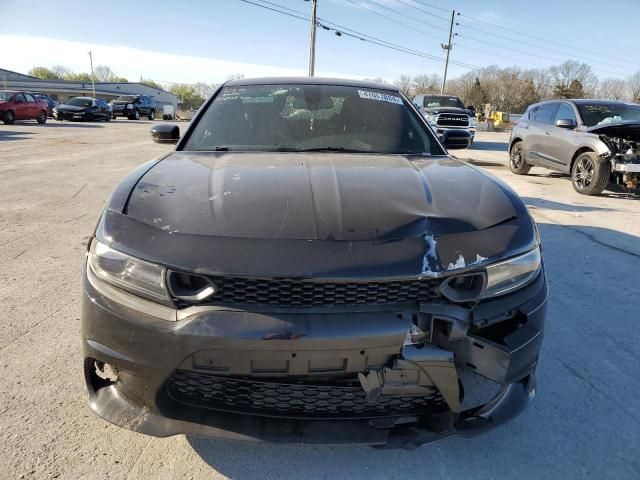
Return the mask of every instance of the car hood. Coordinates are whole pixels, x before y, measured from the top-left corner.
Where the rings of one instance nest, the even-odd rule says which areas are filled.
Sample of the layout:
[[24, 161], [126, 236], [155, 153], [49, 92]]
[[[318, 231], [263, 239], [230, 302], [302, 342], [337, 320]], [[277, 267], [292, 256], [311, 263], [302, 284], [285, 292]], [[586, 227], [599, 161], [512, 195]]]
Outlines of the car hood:
[[531, 247], [534, 236], [531, 221], [523, 204], [511, 190], [499, 181], [461, 161], [452, 158], [391, 155], [201, 152], [176, 152], [146, 171], [131, 190], [132, 180], [124, 181], [120, 192], [116, 191], [98, 230], [98, 236], [118, 248], [148, 259], [186, 269], [243, 274], [350, 276], [356, 271], [378, 276], [429, 274], [460, 268]]
[[424, 111], [429, 114], [450, 113], [455, 113], [459, 114], [472, 115], [471, 111], [466, 109], [451, 107], [434, 107], [432, 108], [425, 108]]
[[632, 121], [615, 122], [593, 126], [588, 128], [587, 131], [595, 134], [621, 138], [636, 141], [640, 141], [640, 121]]

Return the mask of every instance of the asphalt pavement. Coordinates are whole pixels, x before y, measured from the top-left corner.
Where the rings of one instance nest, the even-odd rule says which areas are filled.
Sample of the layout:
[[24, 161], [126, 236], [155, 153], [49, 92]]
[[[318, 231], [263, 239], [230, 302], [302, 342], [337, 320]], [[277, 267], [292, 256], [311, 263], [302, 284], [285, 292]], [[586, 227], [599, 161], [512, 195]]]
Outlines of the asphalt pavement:
[[638, 291], [640, 276], [640, 198], [613, 191], [594, 198], [574, 193], [568, 177], [534, 168], [529, 176], [516, 177], [507, 170], [507, 133], [479, 133], [473, 149], [451, 152], [502, 179], [521, 194], [540, 227], [550, 288], [546, 334], [538, 370], [538, 393], [532, 406], [518, 419], [476, 439], [449, 438], [411, 451], [329, 446], [287, 446], [234, 442], [179, 436], [159, 440], [116, 427], [96, 417], [87, 407], [82, 377], [79, 319], [80, 273], [88, 238], [111, 190], [130, 169], [167, 151], [168, 147], [152, 143], [148, 132], [152, 122], [119, 120], [109, 123], [63, 123], [0, 125], [0, 305], [3, 311], [0, 338], [0, 479], [32, 478], [101, 479], [218, 479], [382, 478], [477, 479], [527, 478], [564, 479], [640, 479], [640, 381], [637, 373], [640, 362], [640, 302]]

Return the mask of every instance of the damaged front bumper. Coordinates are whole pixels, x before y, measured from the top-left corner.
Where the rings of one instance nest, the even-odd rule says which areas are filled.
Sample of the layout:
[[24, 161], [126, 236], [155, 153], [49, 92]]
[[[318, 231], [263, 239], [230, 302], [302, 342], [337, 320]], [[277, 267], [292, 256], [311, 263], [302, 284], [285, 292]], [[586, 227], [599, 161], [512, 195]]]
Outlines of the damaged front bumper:
[[146, 434], [163, 437], [178, 434], [290, 443], [361, 444], [394, 447], [413, 447], [450, 435], [473, 436], [515, 417], [525, 409], [535, 395], [535, 369], [543, 334], [547, 288], [543, 271], [533, 283], [514, 293], [468, 308], [451, 304], [424, 304], [418, 308], [391, 308], [387, 311], [364, 309], [358, 312], [268, 313], [212, 308], [195, 309], [179, 321], [169, 322], [159, 314], [143, 313], [110, 293], [113, 289], [85, 272], [82, 317], [85, 378], [92, 410], [110, 422]]

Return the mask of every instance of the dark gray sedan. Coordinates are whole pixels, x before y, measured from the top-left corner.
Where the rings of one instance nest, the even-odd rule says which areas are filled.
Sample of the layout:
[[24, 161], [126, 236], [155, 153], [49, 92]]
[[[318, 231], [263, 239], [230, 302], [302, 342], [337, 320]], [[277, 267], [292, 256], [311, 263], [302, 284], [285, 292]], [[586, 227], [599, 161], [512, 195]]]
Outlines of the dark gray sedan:
[[153, 436], [187, 434], [261, 441], [415, 446], [451, 434], [472, 436], [522, 413], [535, 394], [535, 371], [543, 335], [547, 289], [537, 229], [522, 201], [509, 187], [484, 172], [450, 156], [413, 105], [395, 87], [372, 83], [312, 78], [234, 80], [221, 86], [202, 107], [181, 138], [176, 125], [158, 124], [151, 130], [156, 141], [178, 143], [175, 150], [132, 171], [113, 192], [92, 236], [83, 275], [82, 320], [84, 370], [90, 408], [107, 421]]

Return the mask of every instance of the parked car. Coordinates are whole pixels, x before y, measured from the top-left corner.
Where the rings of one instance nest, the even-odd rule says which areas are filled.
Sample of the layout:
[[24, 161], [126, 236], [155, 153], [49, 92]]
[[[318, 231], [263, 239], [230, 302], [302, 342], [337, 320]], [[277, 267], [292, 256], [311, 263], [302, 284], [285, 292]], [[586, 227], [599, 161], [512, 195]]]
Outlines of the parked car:
[[38, 123], [42, 124], [46, 123], [47, 117], [47, 106], [45, 102], [35, 98], [31, 93], [7, 90], [0, 90], [0, 118], [6, 124], [13, 124], [17, 120], [37, 120]]
[[464, 104], [457, 96], [433, 95], [418, 95], [414, 98], [413, 102], [426, 118], [430, 125], [440, 137], [447, 136], [449, 143], [454, 142], [465, 148], [470, 147], [473, 143], [475, 136], [477, 124], [475, 116], [475, 109], [471, 106], [465, 108]]
[[90, 408], [110, 422], [157, 437], [180, 434], [273, 441], [416, 445], [450, 434], [472, 436], [512, 418], [526, 408], [535, 393], [535, 371], [543, 335], [547, 289], [537, 229], [523, 202], [508, 186], [480, 170], [450, 156], [415, 107], [393, 86], [366, 82], [312, 77], [228, 81], [200, 108], [181, 139], [178, 125], [156, 123], [151, 132], [155, 141], [177, 143], [176, 150], [133, 170], [112, 193], [92, 236], [83, 273], [82, 318], [84, 370]]
[[119, 116], [124, 116], [131, 120], [138, 120], [141, 116], [145, 116], [150, 120], [155, 120], [156, 106], [155, 100], [151, 97], [143, 95], [122, 95], [112, 102], [113, 112], [113, 119], [115, 119]]
[[73, 97], [65, 102], [54, 107], [54, 118], [59, 121], [65, 120], [84, 121], [94, 121], [96, 120], [111, 121], [112, 115], [112, 110], [110, 105], [102, 99], [87, 97]]
[[37, 99], [44, 101], [47, 105], [47, 113], [48, 117], [53, 117], [53, 109], [57, 106], [59, 102], [58, 102], [47, 95], [39, 93], [32, 93], [33, 96]]
[[570, 174], [574, 189], [581, 194], [590, 195], [600, 194], [611, 183], [622, 185], [630, 189], [638, 188], [640, 184], [640, 105], [610, 100], [569, 99], [542, 102], [529, 106], [512, 131], [509, 146], [511, 172], [520, 175], [527, 174], [533, 165]]

